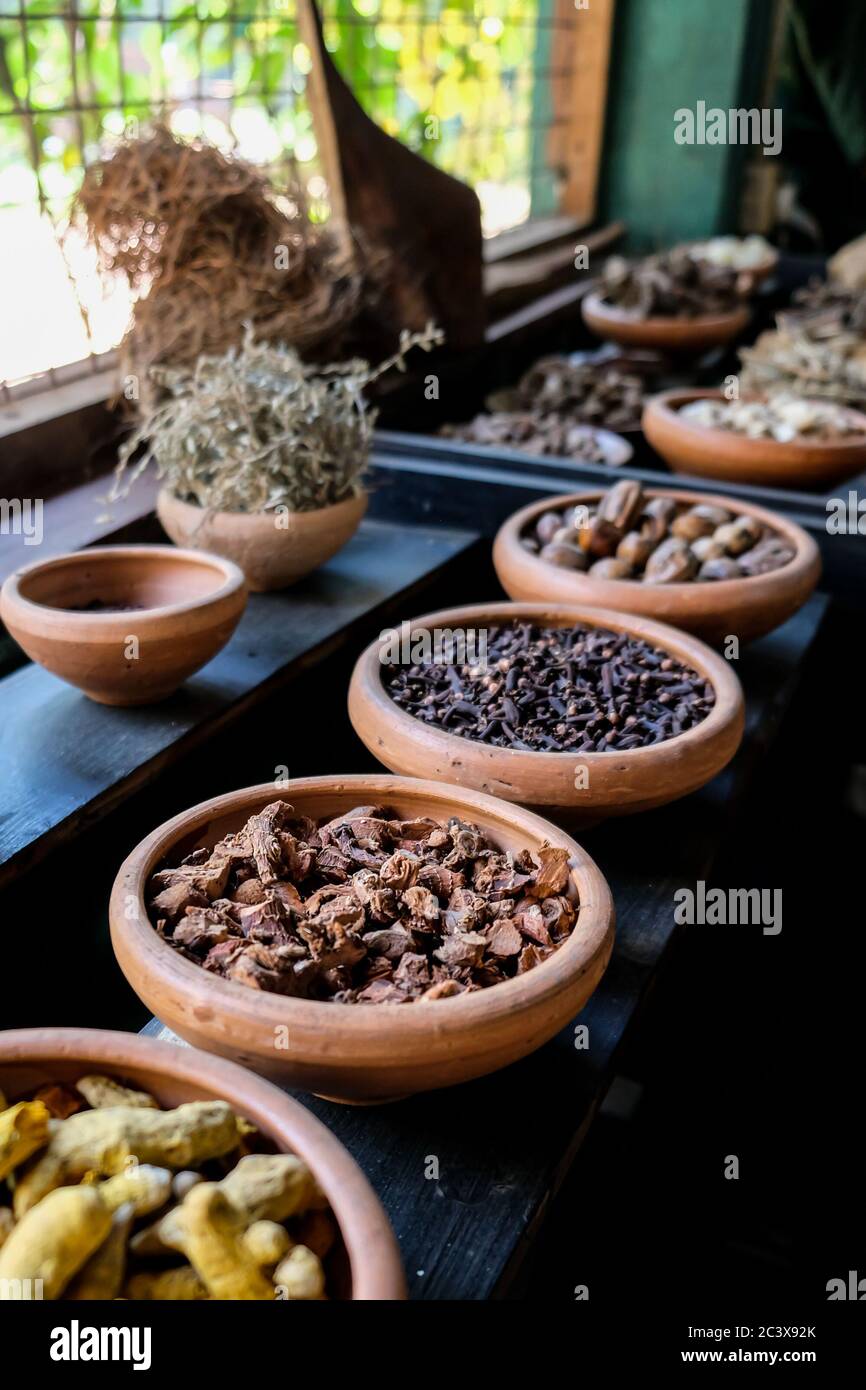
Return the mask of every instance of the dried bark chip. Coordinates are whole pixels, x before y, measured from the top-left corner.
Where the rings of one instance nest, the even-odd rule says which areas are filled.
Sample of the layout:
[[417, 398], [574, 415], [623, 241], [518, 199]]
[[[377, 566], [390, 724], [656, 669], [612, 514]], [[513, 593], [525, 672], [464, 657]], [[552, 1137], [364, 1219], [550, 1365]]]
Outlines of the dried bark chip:
[[472, 966], [480, 964], [487, 943], [485, 937], [475, 932], [458, 932], [446, 938], [441, 946], [433, 953], [436, 959], [450, 966]]
[[405, 890], [401, 896], [401, 902], [409, 911], [413, 925], [423, 930], [429, 930], [438, 925], [441, 913], [440, 907], [437, 897], [428, 889], [417, 885]]
[[397, 892], [403, 892], [415, 884], [420, 866], [417, 856], [404, 850], [398, 850], [384, 861], [379, 869], [379, 875], [381, 883]]
[[410, 996], [390, 981], [377, 979], [373, 981], [363, 989], [357, 992], [354, 997], [357, 1002], [364, 1003], [410, 1003]]
[[567, 886], [569, 879], [569, 855], [567, 849], [544, 845], [536, 854], [541, 863], [541, 867], [535, 878], [534, 894], [540, 898], [562, 893]]
[[443, 998], [455, 996], [463, 992], [463, 988], [456, 980], [450, 979], [446, 979], [433, 984], [421, 997], [422, 1000], [429, 1000], [431, 1001]]
[[279, 879], [282, 866], [282, 848], [278, 833], [282, 828], [291, 808], [287, 803], [278, 801], [268, 805], [259, 813], [251, 817], [246, 826], [244, 833], [248, 836], [252, 849], [252, 853], [262, 883], [266, 885]]
[[488, 929], [488, 949], [492, 955], [505, 957], [519, 954], [525, 945], [520, 932], [511, 921], [506, 920], [497, 923]]
[[[196, 850], [179, 868], [159, 870], [148, 886], [157, 927], [169, 944], [224, 978], [268, 992], [348, 1003], [411, 1002], [422, 998], [434, 1000], [493, 986], [543, 960], [568, 933], [577, 909], [561, 891], [568, 879], [566, 851], [544, 846], [535, 860], [528, 850], [504, 853], [476, 827], [453, 817], [446, 826], [421, 818], [411, 821], [390, 820], [384, 808], [365, 806], [318, 829], [307, 817], [289, 820], [290, 806], [275, 801], [212, 851]], [[170, 917], [182, 904], [185, 909], [175, 922]]]
[[551, 945], [550, 934], [541, 907], [537, 904], [533, 904], [517, 915], [515, 919], [515, 924], [523, 935], [542, 946], [546, 947]]
[[245, 880], [237, 887], [231, 895], [231, 900], [236, 903], [247, 905], [260, 903], [265, 900], [266, 892], [264, 886], [258, 878], [253, 877]]
[[171, 925], [184, 915], [189, 907], [205, 907], [209, 900], [205, 893], [198, 890], [188, 881], [179, 881], [173, 883], [158, 894], [151, 902], [151, 908]]
[[430, 966], [427, 957], [421, 953], [405, 952], [401, 958], [398, 966], [394, 973], [394, 983], [411, 993], [420, 994], [431, 984]]
[[409, 932], [399, 924], [389, 927], [364, 933], [362, 940], [368, 951], [374, 954], [383, 956], [391, 960], [397, 960], [407, 951], [412, 943], [412, 938]]

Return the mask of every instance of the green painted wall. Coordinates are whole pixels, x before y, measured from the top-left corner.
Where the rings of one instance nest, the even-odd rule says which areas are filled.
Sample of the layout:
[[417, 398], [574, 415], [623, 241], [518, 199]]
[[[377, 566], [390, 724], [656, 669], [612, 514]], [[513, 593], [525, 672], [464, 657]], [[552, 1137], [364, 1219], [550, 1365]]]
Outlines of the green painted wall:
[[674, 112], [682, 106], [694, 110], [698, 101], [720, 108], [761, 105], [760, 87], [773, 9], [772, 0], [618, 0], [614, 27], [604, 154], [599, 201], [600, 218], [623, 218], [629, 226], [628, 250], [653, 250], [677, 241], [734, 229], [738, 177], [748, 150], [728, 145], [677, 145], [674, 140]]

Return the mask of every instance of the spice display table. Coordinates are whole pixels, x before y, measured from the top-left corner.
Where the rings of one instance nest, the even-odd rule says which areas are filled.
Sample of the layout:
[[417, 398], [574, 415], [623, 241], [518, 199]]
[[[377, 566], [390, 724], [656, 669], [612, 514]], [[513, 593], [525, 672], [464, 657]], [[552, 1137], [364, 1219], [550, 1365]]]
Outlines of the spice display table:
[[[746, 734], [741, 749], [728, 768], [699, 793], [663, 809], [577, 833], [609, 880], [617, 910], [617, 938], [611, 965], [579, 1020], [587, 1029], [585, 1048], [572, 1023], [536, 1054], [493, 1076], [448, 1091], [432, 1092], [384, 1107], [350, 1107], [295, 1093], [347, 1146], [373, 1183], [389, 1215], [402, 1250], [411, 1298], [482, 1299], [505, 1293], [581, 1143], [614, 1074], [618, 1053], [677, 931], [674, 892], [700, 881], [711, 882], [713, 867], [758, 766], [795, 694], [799, 676], [827, 609], [827, 599], [816, 595], [794, 619], [744, 652], [737, 667], [747, 696]], [[143, 1031], [178, 1041], [155, 1019]]]
[[343, 551], [300, 587], [277, 593], [252, 596], [233, 639], [215, 659], [169, 700], [144, 708], [114, 709], [96, 704], [33, 664], [0, 679], [0, 759], [5, 773], [0, 791], [0, 887], [82, 828], [105, 816], [182, 754], [231, 725], [282, 680], [287, 681], [354, 637], [358, 624], [388, 615], [389, 605], [400, 604], [397, 620], [405, 617], [407, 597], [422, 581], [428, 583], [478, 538], [471, 532], [443, 527], [422, 530], [369, 519]]

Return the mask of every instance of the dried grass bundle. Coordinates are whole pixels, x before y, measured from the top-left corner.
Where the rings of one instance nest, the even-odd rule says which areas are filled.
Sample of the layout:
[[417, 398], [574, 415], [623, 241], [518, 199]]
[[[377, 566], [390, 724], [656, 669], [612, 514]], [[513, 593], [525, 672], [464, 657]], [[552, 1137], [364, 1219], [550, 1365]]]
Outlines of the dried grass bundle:
[[[363, 388], [392, 367], [405, 368], [405, 355], [413, 345], [428, 350], [442, 341], [442, 332], [430, 324], [421, 334], [402, 333], [398, 352], [374, 368], [360, 358], [319, 367], [302, 363], [296, 352], [285, 345], [258, 343], [248, 325], [242, 345], [219, 356], [202, 356], [191, 370], [155, 367], [152, 374], [170, 395], [152, 410], [123, 447], [108, 501], [125, 495], [151, 461], [176, 497], [209, 509], [234, 512], [261, 512], [285, 505], [290, 511], [309, 511], [336, 503], [359, 490], [361, 475], [367, 463], [375, 417], [364, 401]], [[128, 474], [128, 463], [144, 444], [144, 452]]]
[[204, 142], [184, 143], [161, 125], [142, 136], [121, 140], [110, 156], [88, 167], [77, 201], [104, 272], [126, 278], [136, 302], [133, 322], [122, 345], [123, 370], [138, 377], [144, 392], [150, 367], [158, 363], [191, 364], [203, 353], [221, 353], [238, 340], [242, 323], [251, 322], [260, 340], [279, 340], [303, 350], [325, 344], [336, 352], [339, 334], [357, 311], [362, 295], [362, 274], [337, 250], [331, 235], [309, 223], [300, 190], [279, 196], [263, 171]]

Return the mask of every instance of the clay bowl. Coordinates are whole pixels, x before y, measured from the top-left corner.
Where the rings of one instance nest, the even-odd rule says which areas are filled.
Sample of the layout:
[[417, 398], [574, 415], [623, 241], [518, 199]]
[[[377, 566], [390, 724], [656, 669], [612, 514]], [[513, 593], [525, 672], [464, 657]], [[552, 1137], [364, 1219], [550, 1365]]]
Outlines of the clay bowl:
[[724, 313], [688, 318], [661, 317], [639, 318], [633, 312], [607, 303], [599, 290], [584, 296], [581, 306], [584, 323], [600, 338], [631, 347], [654, 349], [665, 354], [687, 354], [698, 353], [727, 342], [738, 335], [747, 325], [750, 315], [748, 307], [742, 306]]
[[300, 580], [326, 562], [346, 544], [358, 528], [367, 508], [367, 494], [362, 492], [333, 505], [309, 512], [271, 513], [236, 513], [205, 510], [180, 499], [163, 487], [157, 496], [157, 513], [162, 526], [175, 544], [223, 556], [235, 562], [244, 573], [248, 587], [256, 592], [286, 588]]
[[765, 575], [706, 583], [645, 584], [634, 580], [606, 580], [558, 567], [525, 550], [519, 540], [543, 512], [580, 504], [593, 505], [602, 495], [601, 489], [545, 499], [522, 508], [505, 522], [494, 539], [493, 560], [501, 584], [511, 598], [518, 601], [593, 604], [639, 614], [690, 632], [717, 646], [732, 634], [744, 642], [762, 636], [788, 619], [805, 603], [817, 584], [821, 570], [820, 552], [814, 540], [800, 527], [780, 515], [738, 500], [675, 489], [647, 488], [646, 497], [670, 497], [683, 504], [711, 503], [734, 513], [754, 516], [794, 546], [795, 555], [786, 566]]
[[398, 1246], [385, 1213], [362, 1171], [335, 1137], [309, 1111], [275, 1087], [232, 1063], [169, 1043], [122, 1032], [74, 1028], [41, 1028], [0, 1032], [0, 1087], [11, 1100], [55, 1081], [73, 1083], [85, 1073], [105, 1072], [147, 1089], [166, 1108], [196, 1100], [225, 1099], [274, 1143], [277, 1150], [294, 1152], [307, 1162], [325, 1193], [342, 1236], [343, 1248], [328, 1260], [337, 1283], [345, 1286], [345, 1296], [354, 1300], [405, 1299], [406, 1293]]
[[828, 485], [859, 473], [866, 465], [866, 414], [852, 410], [848, 413], [860, 423], [864, 433], [832, 442], [782, 442], [764, 439], [753, 439], [734, 432], [700, 426], [681, 417], [680, 406], [698, 399], [721, 400], [721, 392], [702, 390], [671, 390], [651, 398], [644, 408], [642, 423], [647, 440], [675, 472], [739, 483], [800, 489]]
[[[231, 562], [217, 557], [155, 544], [96, 547], [48, 559], [18, 570], [7, 579], [0, 593], [0, 618], [30, 658], [98, 702], [118, 706], [144, 705], [163, 699], [214, 656], [229, 640], [245, 607], [247, 595], [242, 572]], [[132, 638], [138, 642], [137, 656], [133, 656]]]
[[[198, 846], [210, 846], [276, 798], [273, 782], [210, 799], [169, 821], [146, 838], [124, 862], [113, 887], [110, 911], [112, 943], [121, 968], [138, 996], [179, 1035], [197, 1046], [232, 1058], [283, 1083], [352, 1103], [373, 1103], [462, 1082], [496, 1070], [536, 1050], [579, 1012], [601, 979], [613, 945], [614, 915], [611, 894], [597, 866], [567, 834], [531, 813], [461, 787], [375, 774], [298, 779], [280, 794], [301, 814], [328, 819], [361, 804], [383, 804], [405, 817], [428, 816], [444, 820], [455, 814], [480, 826], [502, 848], [537, 850], [545, 841], [568, 849], [572, 864], [571, 889], [582, 904], [571, 936], [550, 958], [522, 976], [474, 993], [424, 1003], [357, 1005], [284, 998], [212, 975], [162, 941], [148, 919], [143, 892], [149, 876], [164, 859], [174, 863]], [[289, 1028], [286, 1050], [274, 1043]]]
[[[716, 705], [701, 725], [658, 745], [621, 752], [582, 754], [503, 749], [434, 729], [397, 707], [383, 686], [379, 639], [373, 642], [358, 659], [349, 687], [349, 716], [357, 734], [377, 758], [393, 771], [409, 775], [424, 774], [560, 815], [567, 810], [570, 824], [591, 824], [607, 817], [635, 813], [665, 804], [700, 788], [728, 763], [736, 751], [743, 732], [744, 708], [741, 684], [727, 662], [693, 636], [636, 615], [579, 604], [523, 603], [490, 603], [443, 611], [407, 623], [408, 639], [418, 630], [471, 630], [523, 619], [552, 626], [597, 625], [640, 637], [682, 659], [715, 685]], [[577, 767], [588, 768], [588, 787], [575, 788]]]

